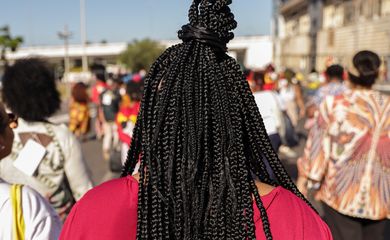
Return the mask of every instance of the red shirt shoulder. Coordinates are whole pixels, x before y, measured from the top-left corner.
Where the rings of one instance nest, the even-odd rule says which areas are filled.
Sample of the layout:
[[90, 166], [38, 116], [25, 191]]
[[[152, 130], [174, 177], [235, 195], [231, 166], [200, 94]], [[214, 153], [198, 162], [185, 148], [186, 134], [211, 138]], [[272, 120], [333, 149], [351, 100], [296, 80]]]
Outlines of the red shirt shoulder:
[[138, 183], [134, 178], [130, 177], [121, 178], [106, 182], [98, 186], [86, 193], [84, 197], [78, 201], [72, 210], [65, 223], [61, 233], [60, 239], [74, 240], [81, 239], [85, 240], [114, 239], [125, 239], [136, 240], [138, 189]]
[[[72, 210], [63, 228], [60, 238], [62, 240], [68, 239], [74, 240], [83, 239], [87, 240], [98, 239], [125, 239], [136, 240], [138, 183], [133, 177], [126, 177], [107, 182], [89, 191], [75, 206]], [[332, 238], [328, 227], [314, 211], [302, 200], [287, 190], [281, 187], [277, 187], [270, 193], [262, 197], [262, 200], [266, 209], [272, 232], [274, 239], [304, 239], [331, 240]], [[265, 240], [260, 213], [254, 203], [254, 218], [256, 229], [256, 240]]]
[[[313, 239], [322, 240], [331, 240], [333, 239], [329, 228], [316, 212], [312, 209], [301, 199], [289, 191], [281, 187], [278, 187], [269, 194], [263, 197], [262, 200], [266, 209], [272, 233], [274, 239], [305, 239], [309, 240]], [[266, 240], [261, 219], [260, 213], [257, 207], [254, 204], [254, 217], [256, 229], [256, 234], [257, 240]]]

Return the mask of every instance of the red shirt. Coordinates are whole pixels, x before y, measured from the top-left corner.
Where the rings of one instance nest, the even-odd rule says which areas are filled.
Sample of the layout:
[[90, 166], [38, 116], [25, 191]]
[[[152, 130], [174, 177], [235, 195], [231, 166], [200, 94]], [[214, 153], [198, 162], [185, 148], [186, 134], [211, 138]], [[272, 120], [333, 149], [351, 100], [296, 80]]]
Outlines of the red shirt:
[[[116, 117], [116, 121], [117, 125], [119, 138], [122, 142], [127, 144], [129, 147], [131, 143], [132, 132], [136, 122], [138, 113], [140, 108], [140, 102], [138, 102], [133, 104], [133, 106], [129, 107], [130, 106], [125, 106], [121, 107]], [[123, 127], [124, 122], [126, 126], [125, 130]]]
[[92, 89], [91, 97], [91, 101], [97, 105], [100, 105], [100, 96], [103, 91], [108, 87], [106, 83], [104, 82], [98, 81]]
[[[117, 179], [107, 182], [91, 190], [74, 206], [66, 221], [60, 236], [60, 240], [98, 240], [123, 239], [136, 240], [137, 217], [138, 183], [134, 178], [129, 176], [129, 177]], [[281, 187], [277, 187], [270, 193], [262, 197], [262, 200], [266, 209], [270, 223], [272, 233], [275, 240], [289, 240], [293, 239], [300, 240], [331, 240], [332, 238], [329, 228], [313, 210], [305, 203], [295, 195]], [[256, 240], [265, 240], [265, 236], [263, 230], [259, 210], [254, 205], [254, 218], [256, 229]]]

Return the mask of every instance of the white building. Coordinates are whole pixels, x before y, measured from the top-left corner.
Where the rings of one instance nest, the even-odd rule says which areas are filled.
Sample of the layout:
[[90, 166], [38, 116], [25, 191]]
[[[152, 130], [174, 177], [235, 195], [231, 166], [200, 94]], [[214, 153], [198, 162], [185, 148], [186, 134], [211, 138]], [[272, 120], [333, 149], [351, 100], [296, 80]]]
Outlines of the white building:
[[[269, 36], [240, 36], [235, 38], [229, 42], [228, 47], [229, 51], [228, 54], [233, 57], [242, 65], [248, 68], [253, 69], [260, 69], [264, 67], [272, 62], [273, 47], [272, 38]], [[177, 44], [181, 42], [180, 40], [162, 40], [161, 44], [167, 47]]]
[[[240, 63], [249, 68], [261, 68], [272, 62], [272, 39], [268, 36], [245, 36], [243, 37], [237, 37], [229, 43], [229, 54], [237, 59]], [[59, 65], [63, 64], [65, 53], [65, 47], [60, 45], [55, 46], [44, 46], [22, 47], [15, 52], [7, 54], [7, 58], [12, 62], [18, 59], [29, 57], [39, 57]], [[127, 46], [126, 42], [121, 43], [110, 43], [88, 44], [85, 50], [89, 63], [95, 62], [97, 60], [106, 64], [117, 64], [117, 58], [122, 52], [126, 50]], [[81, 67], [81, 60], [83, 53], [82, 45], [68, 45], [68, 55], [70, 59], [71, 67], [71, 71], [80, 71]], [[174, 44], [180, 43], [180, 40], [163, 40], [159, 42], [164, 46], [168, 47]]]
[[[18, 59], [30, 57], [39, 57], [55, 63], [57, 62], [59, 63], [63, 61], [66, 52], [64, 45], [58, 45], [54, 46], [41, 46], [23, 47], [19, 48], [16, 52], [12, 52], [6, 55], [11, 62]], [[119, 54], [126, 50], [128, 44], [124, 42], [122, 43], [108, 43], [88, 44], [86, 47], [85, 52], [88, 57], [89, 62], [92, 62], [96, 59], [103, 59], [110, 63], [115, 62]], [[77, 65], [77, 63], [79, 60], [81, 65], [81, 59], [83, 55], [83, 48], [81, 44], [79, 45], [68, 45], [68, 55], [73, 66]]]

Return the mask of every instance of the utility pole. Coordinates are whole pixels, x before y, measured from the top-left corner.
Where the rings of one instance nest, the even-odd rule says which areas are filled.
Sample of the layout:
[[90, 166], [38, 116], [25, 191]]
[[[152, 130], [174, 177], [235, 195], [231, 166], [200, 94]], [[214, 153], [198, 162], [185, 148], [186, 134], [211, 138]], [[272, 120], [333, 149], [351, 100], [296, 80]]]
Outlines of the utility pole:
[[86, 23], [85, 4], [85, 0], [80, 0], [80, 28], [82, 47], [83, 52], [82, 57], [82, 70], [84, 73], [88, 72], [88, 60], [86, 52], [86, 45], [87, 40], [86, 27]]
[[281, 64], [280, 59], [280, 50], [281, 46], [280, 39], [280, 27], [279, 23], [280, 13], [279, 13], [281, 5], [281, 0], [274, 0], [273, 3], [273, 16], [271, 32], [272, 32], [273, 52], [273, 61], [274, 65], [279, 69]]
[[62, 32], [58, 32], [58, 37], [62, 40], [64, 40], [64, 82], [68, 83], [68, 76], [70, 69], [69, 50], [69, 39], [70, 39], [72, 35], [71, 31], [70, 33], [66, 24], [64, 27], [64, 29]]

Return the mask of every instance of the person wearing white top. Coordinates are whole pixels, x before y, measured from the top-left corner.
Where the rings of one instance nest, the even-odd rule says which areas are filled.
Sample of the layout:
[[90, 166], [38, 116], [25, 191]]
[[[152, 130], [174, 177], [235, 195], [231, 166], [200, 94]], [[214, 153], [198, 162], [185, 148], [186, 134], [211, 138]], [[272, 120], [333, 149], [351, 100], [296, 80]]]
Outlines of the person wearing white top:
[[273, 148], [277, 153], [281, 144], [281, 138], [279, 134], [279, 129], [282, 123], [282, 111], [280, 105], [281, 105], [280, 100], [277, 94], [272, 91], [259, 91], [254, 93], [255, 100], [260, 112], [263, 119], [264, 123], [267, 133], [270, 138]]
[[[24, 235], [24, 239], [33, 240], [50, 240], [58, 239], [61, 229], [61, 222], [55, 211], [45, 199], [38, 193], [27, 186], [23, 186], [20, 191], [21, 199], [20, 207], [23, 217], [21, 221], [24, 222], [24, 231], [21, 233]], [[14, 208], [12, 203], [11, 190], [12, 184], [6, 182], [0, 178], [0, 240], [8, 240], [15, 239], [13, 232], [15, 216], [13, 212]], [[12, 146], [13, 144], [14, 134], [10, 126], [15, 127], [17, 126], [17, 120], [13, 114], [6, 114], [6, 113], [2, 104], [0, 104], [0, 161], [11, 153]]]
[[[58, 239], [61, 229], [62, 224], [58, 216], [55, 211], [45, 199], [34, 190], [26, 186], [22, 187], [22, 208], [25, 225], [25, 230], [24, 235], [25, 239], [29, 239], [34, 240], [34, 239], [47, 240]], [[0, 240], [12, 240], [12, 225], [13, 221], [12, 208], [10, 196], [10, 190], [12, 185], [0, 179]]]

